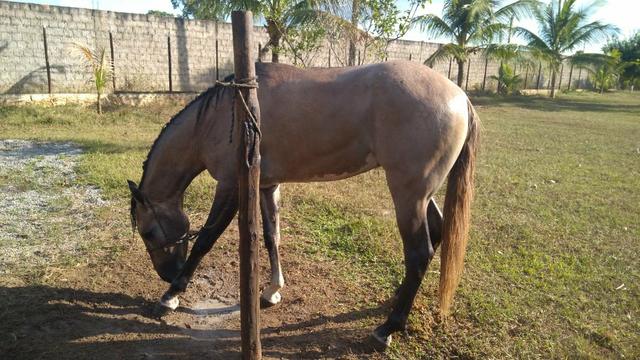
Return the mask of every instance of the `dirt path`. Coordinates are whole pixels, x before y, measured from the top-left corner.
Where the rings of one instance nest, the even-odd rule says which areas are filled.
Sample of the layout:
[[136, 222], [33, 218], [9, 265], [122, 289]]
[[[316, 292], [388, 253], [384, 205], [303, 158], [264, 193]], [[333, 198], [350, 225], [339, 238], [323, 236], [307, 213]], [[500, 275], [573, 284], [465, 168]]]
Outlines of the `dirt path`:
[[[126, 210], [102, 202], [96, 189], [79, 187], [74, 181], [73, 168], [81, 152], [70, 144], [38, 144], [3, 141], [0, 146], [0, 190], [3, 195], [0, 199], [0, 244], [2, 252], [0, 286], [0, 359], [124, 359], [162, 359], [239, 358], [239, 340], [237, 230], [235, 226], [230, 227], [201, 266], [177, 310], [159, 320], [151, 315], [154, 304], [166, 288], [154, 272], [139, 240], [116, 237], [110, 241], [126, 248], [116, 259], [105, 258], [102, 252], [90, 253], [79, 267], [65, 268], [54, 276], [36, 281], [13, 281], [25, 266], [42, 266], [91, 242], [92, 229], [102, 226], [91, 214], [97, 206], [113, 206], [113, 217], [126, 218]], [[333, 264], [306, 259], [294, 251], [293, 240], [285, 235], [282, 247], [283, 267], [288, 286], [282, 291], [283, 304], [262, 311], [262, 339], [265, 358], [377, 358], [383, 356], [373, 352], [368, 340], [369, 333], [388, 310], [382, 303], [386, 294], [371, 294], [366, 289], [347, 284], [331, 274]], [[62, 235], [60, 242], [45, 242], [52, 227]], [[268, 276], [266, 253], [262, 250], [263, 287]], [[87, 229], [79, 230], [81, 224], [90, 224]], [[357, 304], [377, 304], [363, 308]], [[20, 182], [21, 178], [38, 179]]]

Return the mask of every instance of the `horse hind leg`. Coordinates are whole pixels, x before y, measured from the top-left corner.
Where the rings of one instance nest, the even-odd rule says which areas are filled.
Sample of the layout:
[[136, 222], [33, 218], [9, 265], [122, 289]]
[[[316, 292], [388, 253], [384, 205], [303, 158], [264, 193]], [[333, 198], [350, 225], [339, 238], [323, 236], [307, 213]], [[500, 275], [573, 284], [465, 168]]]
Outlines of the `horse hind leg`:
[[261, 303], [262, 307], [269, 307], [275, 305], [281, 301], [280, 289], [284, 287], [284, 279], [281, 268], [279, 252], [280, 232], [278, 202], [280, 198], [278, 185], [269, 188], [261, 189], [261, 196], [260, 200], [265, 246], [268, 251], [271, 269], [271, 279], [270, 283], [263, 291], [261, 297]]
[[[373, 336], [384, 348], [391, 343], [391, 334], [398, 331], [405, 331], [407, 320], [428, 265], [434, 256], [435, 248], [440, 237], [441, 222], [442, 218], [435, 202], [431, 203], [432, 186], [428, 186], [423, 181], [413, 186], [403, 183], [394, 185], [390, 180], [390, 187], [396, 210], [396, 216], [399, 229], [402, 238], [405, 263], [405, 273], [404, 278], [398, 290], [394, 306], [386, 321], [373, 331]], [[435, 218], [429, 222], [428, 217]]]

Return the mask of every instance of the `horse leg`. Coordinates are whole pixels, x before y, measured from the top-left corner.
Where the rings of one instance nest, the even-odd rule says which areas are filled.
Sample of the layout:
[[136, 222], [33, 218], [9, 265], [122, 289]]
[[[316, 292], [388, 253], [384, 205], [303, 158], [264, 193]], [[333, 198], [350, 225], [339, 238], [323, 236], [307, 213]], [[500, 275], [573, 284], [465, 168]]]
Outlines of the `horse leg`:
[[[429, 201], [427, 207], [427, 221], [429, 237], [434, 251], [436, 251], [441, 241], [442, 234], [443, 218], [442, 213], [436, 203], [433, 197]], [[394, 300], [396, 300], [402, 287], [398, 287], [395, 292]]]
[[162, 297], [161, 304], [172, 309], [177, 308], [179, 302], [176, 296], [185, 291], [197, 267], [204, 256], [210, 251], [217, 240], [227, 227], [235, 216], [238, 208], [238, 191], [235, 185], [230, 186], [226, 186], [219, 184], [216, 189], [214, 199], [210, 213], [203, 229], [199, 235], [180, 274], [172, 283], [169, 289]]
[[432, 197], [429, 202], [427, 208], [427, 220], [430, 240], [431, 240], [434, 251], [437, 249], [441, 241], [442, 233], [443, 220], [443, 216], [441, 211], [435, 202], [435, 199]]
[[281, 301], [281, 296], [279, 291], [284, 285], [284, 278], [282, 274], [279, 253], [280, 231], [278, 207], [278, 203], [280, 195], [278, 185], [272, 187], [261, 189], [261, 196], [260, 201], [265, 245], [268, 251], [271, 269], [271, 280], [269, 285], [262, 291], [261, 302], [263, 307], [273, 306]]
[[[435, 253], [433, 240], [431, 239], [428, 219], [429, 214], [428, 205], [431, 193], [425, 183], [418, 182], [422, 184], [409, 184], [403, 183], [399, 186], [390, 186], [396, 210], [396, 216], [399, 229], [402, 238], [405, 263], [405, 275], [401, 285], [398, 290], [397, 297], [392, 311], [385, 322], [374, 331], [373, 337], [385, 347], [391, 343], [391, 333], [405, 330], [408, 317], [418, 290], [428, 266]], [[434, 237], [437, 237], [438, 222], [434, 220]], [[432, 213], [438, 207], [434, 204], [430, 206]]]

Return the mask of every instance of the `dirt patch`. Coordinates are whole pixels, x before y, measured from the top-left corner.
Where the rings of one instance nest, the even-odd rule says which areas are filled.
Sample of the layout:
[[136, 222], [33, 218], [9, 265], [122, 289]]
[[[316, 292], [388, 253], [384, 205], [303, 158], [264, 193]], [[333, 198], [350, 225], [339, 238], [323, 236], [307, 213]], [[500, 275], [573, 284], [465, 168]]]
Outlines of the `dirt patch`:
[[[159, 319], [152, 316], [153, 306], [167, 287], [154, 272], [140, 240], [115, 236], [109, 239], [111, 245], [126, 248], [114, 260], [101, 256], [101, 252], [77, 253], [86, 259], [82, 266], [65, 268], [61, 273], [43, 280], [20, 283], [0, 283], [0, 359], [68, 359], [162, 359], [239, 358], [240, 344], [239, 334], [237, 229], [234, 222], [203, 262], [177, 310]], [[97, 189], [75, 185], [73, 168], [82, 151], [69, 144], [37, 144], [26, 142], [4, 141], [1, 146], [2, 212], [1, 243], [3, 253], [2, 270], [8, 273], [21, 271], [82, 248], [102, 226], [92, 213], [99, 206], [107, 206], [122, 227], [126, 226], [127, 211], [124, 199], [119, 205], [102, 203]], [[384, 301], [389, 294], [372, 294], [369, 290], [346, 283], [332, 273], [336, 263], [308, 258], [296, 250], [295, 239], [285, 236], [281, 248], [286, 285], [282, 292], [283, 303], [262, 311], [262, 337], [264, 358], [377, 358], [383, 356], [374, 352], [368, 337], [372, 329], [381, 322], [388, 309]], [[268, 261], [263, 248], [261, 263], [262, 287], [268, 283]], [[63, 242], [47, 243], [44, 235], [56, 228]]]

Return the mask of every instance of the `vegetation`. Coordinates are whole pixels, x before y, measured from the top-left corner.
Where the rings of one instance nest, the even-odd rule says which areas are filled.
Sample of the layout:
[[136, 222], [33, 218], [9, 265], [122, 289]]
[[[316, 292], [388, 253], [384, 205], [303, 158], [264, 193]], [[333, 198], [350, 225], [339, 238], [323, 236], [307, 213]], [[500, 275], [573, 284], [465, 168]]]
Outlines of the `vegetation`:
[[615, 39], [607, 43], [603, 50], [606, 52], [611, 52], [615, 50], [620, 53], [620, 61], [626, 64], [620, 75], [620, 80], [622, 87], [627, 88], [636, 87], [640, 87], [640, 31], [638, 31], [628, 39], [624, 40]]
[[497, 76], [494, 75], [490, 77], [498, 82], [498, 93], [505, 95], [510, 95], [514, 93], [523, 80], [518, 75], [514, 74], [513, 68], [507, 63], [503, 63], [499, 68], [499, 71]]
[[302, 49], [313, 48], [313, 44], [318, 42], [319, 36], [308, 34], [320, 31], [315, 22], [326, 11], [331, 11], [337, 5], [336, 0], [268, 0], [264, 1], [258, 0], [227, 0], [223, 1], [211, 0], [207, 1], [185, 0], [172, 0], [173, 8], [180, 8], [185, 16], [201, 19], [226, 20], [234, 10], [251, 10], [255, 15], [264, 17], [266, 30], [269, 36], [269, 42], [263, 47], [263, 51], [272, 50], [272, 62], [279, 62], [279, 55], [285, 44], [295, 52], [299, 48], [298, 41], [303, 41]]
[[176, 17], [172, 14], [164, 11], [158, 10], [149, 10], [147, 13], [147, 15], [149, 15], [161, 17], [167, 17], [171, 18]]
[[567, 55], [582, 45], [616, 33], [617, 27], [597, 21], [589, 22], [589, 16], [599, 3], [595, 2], [578, 10], [576, 0], [558, 0], [550, 1], [547, 5], [535, 7], [534, 16], [539, 28], [537, 34], [529, 30], [519, 27], [515, 29], [518, 34], [528, 41], [528, 45], [540, 58], [548, 63], [551, 69], [551, 87], [550, 96], [555, 98], [557, 75], [563, 61], [572, 57]]
[[424, 62], [432, 66], [435, 62], [454, 57], [458, 66], [457, 85], [461, 87], [464, 79], [464, 69], [465, 63], [470, 55], [481, 51], [483, 47], [494, 42], [496, 38], [509, 27], [505, 24], [515, 18], [520, 18], [530, 13], [537, 2], [530, 0], [520, 0], [499, 8], [502, 1], [495, 0], [487, 1], [461, 0], [457, 1], [451, 0], [446, 0], [444, 4], [444, 12], [442, 17], [430, 14], [420, 16], [415, 19], [414, 24], [418, 26], [428, 34], [435, 37], [443, 36], [452, 40], [440, 48]]
[[86, 64], [91, 71], [94, 83], [97, 93], [97, 110], [98, 114], [102, 114], [102, 108], [101, 99], [105, 88], [112, 75], [112, 65], [106, 56], [106, 50], [104, 47], [100, 47], [95, 50], [93, 50], [86, 46], [75, 43], [75, 47], [80, 53]]
[[[392, 358], [634, 358], [640, 357], [640, 294], [637, 255], [640, 250], [640, 207], [638, 166], [640, 129], [640, 94], [627, 92], [601, 96], [589, 93], [568, 94], [554, 101], [539, 97], [475, 98], [483, 125], [483, 145], [479, 157], [476, 200], [474, 204], [472, 231], [465, 272], [452, 319], [446, 327], [435, 321], [438, 261], [436, 257], [425, 280], [410, 321], [410, 337], [399, 335], [387, 355]], [[315, 184], [283, 184], [282, 193], [284, 259], [297, 259], [284, 268], [290, 287], [295, 287], [296, 262], [320, 262], [331, 278], [345, 278], [352, 288], [330, 291], [350, 291], [352, 301], [338, 306], [345, 312], [380, 307], [393, 293], [403, 273], [401, 245], [383, 172], [379, 169], [345, 181]], [[81, 182], [99, 186], [110, 203], [99, 215], [111, 226], [92, 242], [97, 249], [108, 248], [115, 253], [109, 257], [122, 260], [116, 251], [127, 252], [141, 243], [131, 241], [127, 214], [128, 191], [125, 180], [139, 178], [143, 159], [164, 122], [182, 106], [152, 106], [140, 108], [125, 107], [107, 108], [103, 117], [94, 117], [89, 109], [75, 106], [0, 108], [0, 137], [76, 142], [86, 150], [79, 168]], [[213, 186], [208, 176], [200, 176], [188, 190], [185, 206], [197, 225], [209, 210]], [[383, 310], [375, 317], [356, 316], [347, 318], [352, 329], [373, 328], [387, 312]], [[318, 292], [313, 301], [330, 302], [335, 300]], [[114, 244], [115, 234], [123, 241]]]

